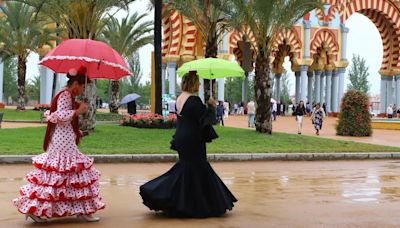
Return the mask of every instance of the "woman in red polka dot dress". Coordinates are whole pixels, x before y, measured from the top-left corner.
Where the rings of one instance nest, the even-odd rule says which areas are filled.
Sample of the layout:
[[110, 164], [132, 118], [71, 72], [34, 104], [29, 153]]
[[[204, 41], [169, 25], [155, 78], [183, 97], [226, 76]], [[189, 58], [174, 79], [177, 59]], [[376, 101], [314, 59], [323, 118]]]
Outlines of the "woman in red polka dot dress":
[[88, 106], [85, 102], [80, 104], [75, 102], [75, 97], [82, 94], [85, 88], [86, 73], [84, 69], [76, 72], [71, 71], [67, 76], [69, 80], [66, 88], [58, 93], [53, 99], [50, 110], [45, 113], [48, 123], [43, 147], [46, 152], [33, 158], [33, 164], [37, 168], [26, 175], [27, 180], [30, 182], [20, 188], [20, 197], [13, 200], [14, 205], [17, 207], [19, 212], [26, 214], [26, 218], [30, 217], [36, 222], [44, 222], [49, 218], [69, 216], [75, 215], [86, 221], [99, 221], [99, 218], [91, 215], [98, 210], [102, 209], [106, 206], [101, 200], [99, 193], [99, 182], [100, 172], [96, 169], [92, 167], [93, 160], [79, 151], [77, 146], [82, 135], [79, 129], [78, 116], [88, 111]]

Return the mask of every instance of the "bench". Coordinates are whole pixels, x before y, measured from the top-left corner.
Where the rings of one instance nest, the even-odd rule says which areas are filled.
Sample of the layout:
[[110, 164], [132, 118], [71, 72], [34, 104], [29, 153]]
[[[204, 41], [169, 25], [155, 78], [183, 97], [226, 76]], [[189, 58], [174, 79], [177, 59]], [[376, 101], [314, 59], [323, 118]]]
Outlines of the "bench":
[[3, 117], [4, 114], [2, 113], [0, 113], [0, 127], [1, 129], [1, 125]]

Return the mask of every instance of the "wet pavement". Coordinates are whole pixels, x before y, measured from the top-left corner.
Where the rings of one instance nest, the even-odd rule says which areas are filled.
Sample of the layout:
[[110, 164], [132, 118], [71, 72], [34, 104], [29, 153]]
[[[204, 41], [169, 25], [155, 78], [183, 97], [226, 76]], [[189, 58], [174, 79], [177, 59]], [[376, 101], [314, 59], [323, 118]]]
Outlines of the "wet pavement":
[[[62, 220], [57, 220], [51, 223], [51, 227], [110, 227], [114, 228], [135, 227], [287, 227], [400, 227], [399, 209], [400, 193], [400, 161], [377, 160], [375, 161], [336, 161], [300, 162], [231, 162], [212, 163], [214, 168], [239, 201], [231, 212], [220, 218], [198, 219], [177, 219], [167, 218], [162, 215], [151, 212], [142, 204], [138, 191], [140, 185], [168, 170], [173, 165], [169, 163], [129, 164], [97, 164], [97, 168], [102, 171], [101, 184], [101, 192], [108, 207], [97, 214], [103, 218], [99, 223], [80, 223], [73, 218]], [[27, 181], [22, 178], [32, 167], [32, 165], [0, 165], [0, 227], [44, 227], [24, 220], [22, 215], [18, 213], [10, 201], [18, 195], [19, 187]]]

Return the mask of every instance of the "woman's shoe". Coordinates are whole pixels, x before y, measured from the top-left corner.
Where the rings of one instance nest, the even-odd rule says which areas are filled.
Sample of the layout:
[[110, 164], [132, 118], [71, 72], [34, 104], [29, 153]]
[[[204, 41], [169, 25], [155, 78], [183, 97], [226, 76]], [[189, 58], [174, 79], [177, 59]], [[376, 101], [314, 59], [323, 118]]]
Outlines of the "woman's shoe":
[[96, 217], [92, 215], [79, 215], [77, 216], [80, 220], [81, 219], [87, 222], [96, 222], [100, 221], [100, 217]]
[[29, 217], [30, 218], [36, 223], [42, 223], [47, 222], [47, 219], [39, 218], [41, 217], [31, 214], [27, 214], [25, 215], [25, 219], [26, 221]]

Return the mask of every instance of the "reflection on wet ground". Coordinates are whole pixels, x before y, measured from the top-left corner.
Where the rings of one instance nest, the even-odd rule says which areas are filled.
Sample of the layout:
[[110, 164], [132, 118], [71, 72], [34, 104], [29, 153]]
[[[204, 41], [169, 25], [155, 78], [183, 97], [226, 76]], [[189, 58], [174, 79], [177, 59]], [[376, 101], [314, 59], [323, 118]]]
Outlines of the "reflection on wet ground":
[[[102, 218], [101, 223], [89, 224], [77, 223], [76, 219], [58, 220], [52, 223], [52, 227], [190, 227], [311, 227], [346, 227], [350, 226], [365, 227], [400, 227], [400, 219], [398, 215], [400, 195], [400, 161], [360, 161], [276, 162], [256, 162], [216, 163], [212, 164], [219, 175], [239, 200], [232, 212], [221, 218], [199, 219], [171, 219], [149, 211], [142, 203], [138, 191], [140, 185], [168, 170], [172, 164], [100, 164], [95, 167], [102, 171], [101, 188], [103, 197], [108, 207], [99, 213]], [[26, 182], [22, 177], [33, 167], [28, 165], [2, 165], [0, 169], [0, 227], [35, 227], [32, 223], [23, 221], [22, 215], [17, 213], [10, 201], [18, 194], [19, 186]]]

